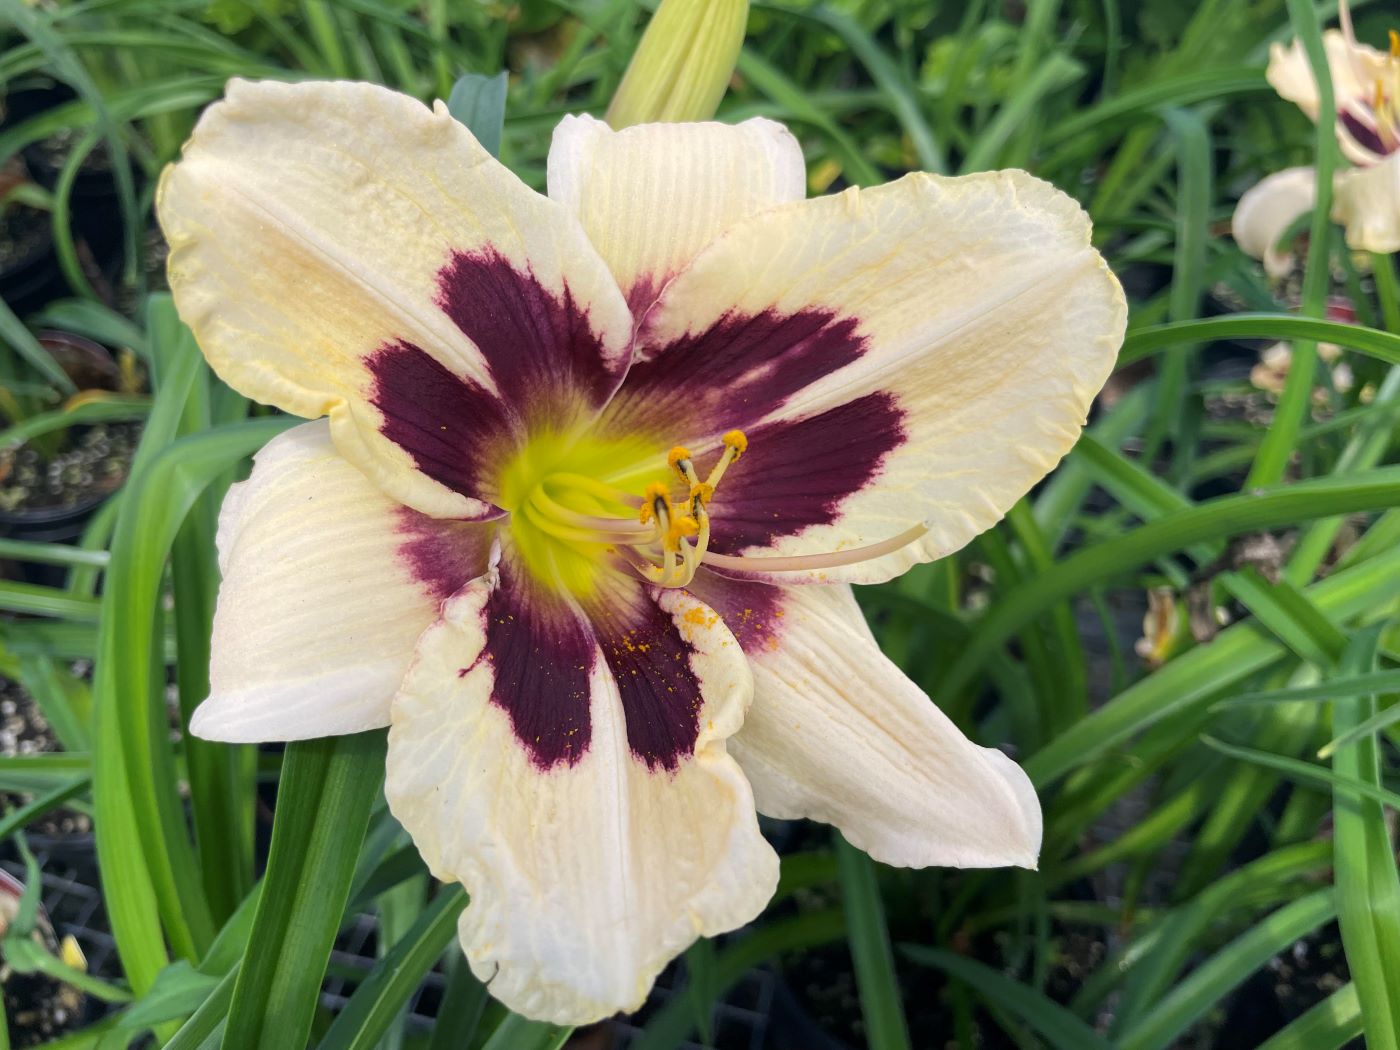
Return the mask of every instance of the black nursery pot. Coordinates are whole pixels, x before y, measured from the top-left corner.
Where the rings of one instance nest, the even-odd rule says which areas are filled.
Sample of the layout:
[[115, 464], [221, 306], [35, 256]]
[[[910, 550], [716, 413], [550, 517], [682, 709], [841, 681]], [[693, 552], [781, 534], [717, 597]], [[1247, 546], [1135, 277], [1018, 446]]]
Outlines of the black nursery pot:
[[0, 297], [14, 312], [22, 314], [38, 309], [63, 292], [63, 280], [53, 243], [49, 217], [44, 213], [28, 209], [16, 209], [8, 215], [0, 216]]
[[106, 494], [94, 496], [65, 507], [22, 508], [11, 512], [0, 511], [0, 535], [10, 539], [46, 543], [68, 543], [79, 539], [95, 511], [107, 498]]
[[[65, 507], [22, 509], [9, 512], [0, 511], [0, 536], [9, 539], [43, 543], [71, 543], [80, 539], [89, 521], [107, 497], [103, 494]], [[0, 560], [0, 578], [13, 578], [25, 583], [60, 588], [66, 585], [69, 571], [65, 566], [35, 563], [11, 563]]]
[[[123, 223], [115, 178], [109, 166], [105, 143], [100, 143], [85, 159], [74, 180], [70, 197], [70, 213], [74, 235], [87, 245], [99, 267], [105, 270], [120, 254]], [[72, 137], [66, 133], [30, 145], [22, 151], [25, 164], [35, 182], [50, 191], [55, 190], [72, 144]]]

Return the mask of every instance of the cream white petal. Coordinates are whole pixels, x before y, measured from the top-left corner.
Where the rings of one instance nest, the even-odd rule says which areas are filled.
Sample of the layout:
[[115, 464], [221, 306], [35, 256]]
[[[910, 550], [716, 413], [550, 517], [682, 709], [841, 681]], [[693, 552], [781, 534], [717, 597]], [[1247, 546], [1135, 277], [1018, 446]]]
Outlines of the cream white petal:
[[1400, 152], [1371, 167], [1353, 169], [1337, 175], [1332, 218], [1345, 225], [1347, 245], [1354, 250], [1387, 253], [1400, 251]]
[[549, 195], [575, 214], [608, 264], [639, 317], [663, 285], [724, 229], [771, 205], [804, 199], [806, 166], [797, 140], [781, 125], [759, 117], [732, 126], [715, 122], [642, 124], [617, 131], [590, 116], [568, 116], [556, 127], [548, 159]]
[[334, 449], [324, 420], [297, 426], [274, 439], [257, 455], [251, 478], [232, 487], [223, 505], [217, 534], [222, 579], [214, 622], [210, 668], [211, 694], [192, 716], [191, 731], [204, 738], [240, 742], [302, 739], [356, 732], [388, 724], [389, 703], [401, 682], [418, 636], [435, 618], [441, 599], [486, 569], [491, 526], [437, 521], [392, 503]]
[[424, 512], [444, 517], [488, 514], [489, 497], [472, 490], [489, 484], [470, 468], [491, 451], [489, 430], [507, 429], [531, 408], [571, 398], [589, 411], [604, 400], [627, 364], [632, 319], [610, 274], [576, 221], [561, 206], [534, 192], [485, 151], [448, 112], [374, 85], [347, 82], [255, 83], [233, 80], [224, 100], [206, 109], [179, 161], [164, 172], [157, 198], [158, 215], [170, 245], [169, 276], [177, 307], [220, 377], [246, 395], [307, 418], [330, 415], [334, 440], [387, 494]]
[[[756, 917], [776, 887], [777, 859], [758, 831], [750, 788], [726, 747], [748, 703], [752, 682], [739, 649], [717, 616], [681, 592], [651, 593], [639, 626], [611, 634], [605, 615], [589, 620], [528, 590], [506, 558], [500, 571], [474, 583], [447, 604], [442, 620], [427, 631], [392, 711], [386, 792], [392, 810], [411, 835], [436, 878], [460, 881], [472, 897], [458, 928], [471, 969], [506, 1006], [531, 1018], [579, 1025], [640, 1006], [660, 969], [697, 938], [732, 929]], [[700, 688], [699, 707], [666, 713], [667, 684]], [[679, 750], [665, 725], [682, 713], [695, 721]]]
[[748, 433], [748, 450], [726, 474], [712, 504], [713, 550], [724, 555], [799, 556], [877, 544], [923, 524], [928, 534], [899, 552], [859, 565], [806, 574], [821, 581], [875, 582], [958, 549], [992, 524], [1056, 464], [1076, 441], [1091, 403], [1114, 365], [1126, 323], [1126, 303], [1118, 283], [1090, 242], [1090, 220], [1069, 197], [1023, 172], [1008, 171], [952, 179], [917, 173], [890, 184], [770, 209], [722, 235], [670, 284], [644, 324], [637, 360], [603, 421], [620, 429], [669, 428], [702, 462], [714, 454], [719, 436], [734, 426]]
[[1019, 766], [997, 749], [974, 745], [878, 648], [848, 586], [780, 588], [768, 608], [758, 586], [710, 580], [696, 590], [727, 617], [744, 643], [754, 674], [754, 702], [730, 749], [749, 778], [760, 813], [783, 818], [806, 817], [835, 825], [851, 843], [878, 860], [895, 866], [1036, 867], [1042, 832], [1041, 810], [1032, 785]]
[[1272, 277], [1281, 278], [1289, 272], [1293, 263], [1293, 252], [1278, 247], [1279, 240], [1294, 222], [1313, 207], [1316, 195], [1316, 175], [1313, 167], [1294, 167], [1269, 175], [1243, 194], [1232, 217], [1232, 235], [1242, 250], [1251, 256], [1264, 262], [1266, 272]]

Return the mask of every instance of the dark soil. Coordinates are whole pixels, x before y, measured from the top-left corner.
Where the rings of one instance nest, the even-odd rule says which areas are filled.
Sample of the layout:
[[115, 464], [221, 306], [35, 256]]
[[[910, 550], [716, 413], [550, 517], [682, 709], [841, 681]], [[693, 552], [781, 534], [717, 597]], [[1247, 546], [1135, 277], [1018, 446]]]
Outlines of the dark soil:
[[[17, 1048], [37, 1046], [71, 1030], [85, 1021], [83, 994], [42, 974], [21, 974], [0, 967], [0, 980], [11, 1045]], [[7, 757], [57, 751], [61, 749], [49, 726], [28, 694], [14, 681], [0, 677], [0, 753]], [[92, 823], [86, 815], [60, 808], [31, 823], [26, 830], [37, 836], [60, 837], [88, 836]], [[52, 926], [42, 914], [34, 933], [50, 952], [57, 954], [60, 947]], [[6, 792], [0, 794], [0, 809], [7, 812], [30, 801], [28, 796]], [[0, 903], [0, 925], [7, 925], [14, 911], [13, 894], [6, 893]]]
[[[1337, 991], [1350, 980], [1338, 926], [1334, 922], [1293, 944], [1288, 952], [1276, 956], [1242, 986], [1220, 1028], [1217, 1046], [1257, 1046], [1274, 1033]], [[1347, 1050], [1361, 1050], [1363, 1043], [1359, 1038], [1346, 1045]]]
[[82, 1026], [85, 1020], [83, 1008], [84, 1000], [83, 994], [42, 974], [19, 974], [10, 972], [3, 981], [4, 1002], [9, 1029], [10, 1045], [15, 1048], [37, 1047]]
[[10, 451], [0, 451], [0, 514], [28, 510], [69, 508], [97, 502], [118, 488], [127, 475], [139, 436], [140, 424], [136, 422], [114, 422], [77, 428], [68, 434], [68, 446], [50, 457], [29, 444]]
[[[10, 679], [0, 677], [0, 754], [5, 757], [58, 752], [62, 749], [52, 730], [32, 699], [20, 684]], [[33, 834], [53, 837], [86, 836], [92, 832], [91, 820], [87, 815], [63, 808], [50, 812], [29, 825], [26, 830]], [[0, 792], [0, 811], [7, 812], [30, 801], [29, 796], [8, 792]]]

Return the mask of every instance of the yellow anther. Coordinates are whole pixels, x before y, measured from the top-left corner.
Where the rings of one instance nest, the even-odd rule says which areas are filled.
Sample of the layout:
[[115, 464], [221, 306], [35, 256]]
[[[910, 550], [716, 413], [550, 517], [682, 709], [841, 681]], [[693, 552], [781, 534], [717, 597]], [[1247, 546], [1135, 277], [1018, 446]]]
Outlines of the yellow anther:
[[670, 451], [667, 458], [668, 464], [672, 469], [684, 474], [682, 463], [691, 461], [692, 457], [690, 451], [682, 446], [675, 446]]
[[712, 498], [715, 490], [713, 485], [702, 482], [691, 485], [690, 498], [693, 500], [698, 500], [702, 506], [707, 504]]
[[647, 486], [644, 492], [643, 503], [639, 510], [639, 521], [645, 525], [655, 519], [660, 519], [664, 528], [670, 507], [670, 489], [667, 484], [660, 482], [653, 482]]
[[1400, 58], [1400, 32], [1392, 28], [1389, 32], [1390, 52], [1391, 57], [1396, 58]]
[[666, 546], [671, 549], [677, 549], [682, 538], [696, 535], [699, 531], [699, 525], [693, 518], [677, 516], [673, 519], [666, 538]]
[[738, 429], [727, 432], [721, 439], [724, 445], [733, 450], [736, 458], [747, 450], [748, 442], [745, 434]]

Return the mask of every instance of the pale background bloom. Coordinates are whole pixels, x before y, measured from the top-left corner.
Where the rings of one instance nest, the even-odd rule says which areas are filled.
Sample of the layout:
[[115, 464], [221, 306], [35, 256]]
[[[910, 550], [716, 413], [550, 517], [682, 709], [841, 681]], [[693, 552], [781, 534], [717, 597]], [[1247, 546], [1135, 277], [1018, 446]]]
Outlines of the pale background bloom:
[[[1355, 41], [1343, 5], [1344, 30], [1329, 30], [1322, 35], [1337, 108], [1336, 131], [1341, 152], [1356, 167], [1336, 173], [1332, 218], [1345, 226], [1348, 246], [1355, 250], [1387, 253], [1400, 250], [1400, 53], [1384, 53]], [[1315, 174], [1311, 167], [1298, 167], [1270, 175], [1243, 195], [1233, 218], [1233, 235], [1245, 252], [1264, 261], [1269, 274], [1280, 277], [1291, 266], [1291, 253], [1276, 246], [1280, 236], [1313, 206]], [[1273, 44], [1266, 77], [1281, 97], [1297, 104], [1311, 118], [1316, 119], [1320, 103], [1317, 85], [1301, 42], [1294, 40], [1289, 45]]]

